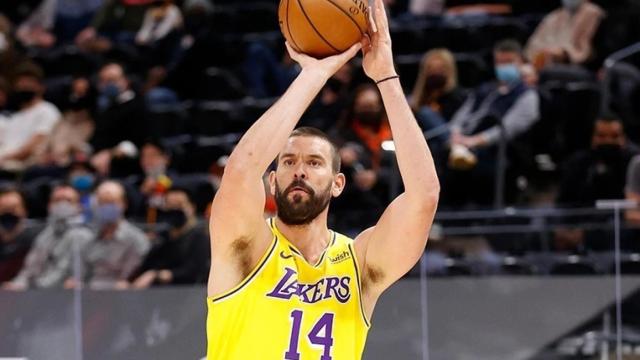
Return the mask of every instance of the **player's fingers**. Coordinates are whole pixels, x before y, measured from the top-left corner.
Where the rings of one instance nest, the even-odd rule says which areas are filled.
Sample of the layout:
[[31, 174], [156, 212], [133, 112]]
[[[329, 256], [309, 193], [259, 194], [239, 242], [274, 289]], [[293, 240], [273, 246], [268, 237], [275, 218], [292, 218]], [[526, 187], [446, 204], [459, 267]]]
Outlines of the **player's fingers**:
[[382, 0], [375, 0], [375, 8], [374, 17], [378, 32], [383, 36], [389, 36], [388, 21], [384, 4]]
[[378, 29], [375, 21], [373, 16], [374, 12], [374, 10], [370, 5], [368, 8], [367, 18], [368, 26], [368, 32], [371, 36], [372, 35], [378, 32]]

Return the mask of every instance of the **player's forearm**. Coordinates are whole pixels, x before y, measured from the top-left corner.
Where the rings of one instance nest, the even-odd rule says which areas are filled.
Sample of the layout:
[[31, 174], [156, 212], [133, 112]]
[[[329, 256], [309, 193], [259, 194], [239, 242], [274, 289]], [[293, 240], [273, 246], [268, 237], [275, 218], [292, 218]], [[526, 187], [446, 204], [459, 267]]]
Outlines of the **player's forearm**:
[[386, 111], [388, 115], [393, 136], [398, 164], [407, 196], [410, 201], [415, 201], [421, 204], [428, 204], [437, 200], [440, 188], [433, 160], [425, 139], [406, 100], [398, 79], [394, 79], [379, 84]]
[[324, 85], [327, 79], [327, 75], [311, 70], [303, 70], [282, 97], [266, 112], [260, 117], [244, 135], [229, 158], [226, 171], [231, 171], [235, 169], [245, 174], [249, 171], [253, 171], [256, 175], [261, 176], [286, 143], [287, 139], [304, 112]]

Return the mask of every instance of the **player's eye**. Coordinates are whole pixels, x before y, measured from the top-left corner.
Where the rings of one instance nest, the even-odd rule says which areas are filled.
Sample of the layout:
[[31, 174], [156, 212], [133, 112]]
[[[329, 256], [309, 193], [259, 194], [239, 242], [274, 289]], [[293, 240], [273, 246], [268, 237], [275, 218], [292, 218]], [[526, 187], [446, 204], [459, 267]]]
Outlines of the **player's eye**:
[[321, 165], [321, 163], [317, 160], [310, 160], [309, 163], [309, 165], [313, 167], [317, 167]]
[[285, 159], [283, 162], [284, 165], [289, 166], [293, 165], [293, 160], [289, 159]]

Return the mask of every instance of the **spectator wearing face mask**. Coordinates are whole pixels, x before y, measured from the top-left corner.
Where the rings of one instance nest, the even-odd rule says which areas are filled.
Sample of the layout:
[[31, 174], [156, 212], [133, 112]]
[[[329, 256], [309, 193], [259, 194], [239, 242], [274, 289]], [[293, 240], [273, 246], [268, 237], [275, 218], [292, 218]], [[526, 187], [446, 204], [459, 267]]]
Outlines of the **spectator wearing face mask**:
[[136, 192], [140, 198], [138, 202], [141, 208], [138, 212], [144, 213], [147, 223], [155, 223], [157, 219], [157, 211], [162, 207], [167, 190], [172, 186], [173, 180], [177, 175], [174, 171], [170, 169], [171, 155], [169, 151], [161, 142], [154, 139], [149, 139], [142, 145], [140, 153], [140, 167], [143, 172], [143, 176], [135, 181]]
[[525, 52], [528, 59], [535, 64], [538, 69], [554, 64], [582, 64], [589, 59], [592, 54], [592, 40], [605, 14], [601, 8], [587, 0], [563, 0], [560, 8], [547, 15], [539, 25], [528, 41]]
[[623, 199], [625, 195], [626, 174], [631, 158], [638, 153], [638, 148], [627, 140], [622, 122], [613, 115], [608, 114], [600, 117], [594, 124], [590, 149], [580, 151], [571, 156], [564, 166], [563, 175], [556, 203], [563, 206], [579, 206], [590, 207], [594, 206], [596, 201], [602, 199]]
[[349, 105], [338, 125], [330, 134], [338, 146], [342, 164], [342, 171], [347, 179], [347, 185], [342, 195], [336, 199], [334, 215], [337, 222], [335, 226], [346, 232], [350, 231], [346, 226], [366, 227], [379, 216], [383, 205], [389, 201], [389, 179], [391, 175], [391, 155], [382, 148], [383, 143], [392, 139], [391, 129], [384, 109], [379, 91], [374, 85], [365, 84], [356, 88]]
[[[520, 70], [523, 62], [521, 45], [512, 40], [504, 40], [495, 45], [494, 52], [495, 73], [498, 81], [484, 84], [472, 92], [450, 122], [450, 137], [449, 166], [442, 175], [448, 187], [442, 189], [441, 203], [453, 206], [462, 206], [470, 203], [482, 206], [490, 204], [494, 199], [495, 165], [498, 145], [502, 138], [509, 142], [529, 130], [539, 118], [539, 98], [537, 92], [529, 87], [523, 82]], [[473, 181], [474, 186], [469, 186], [469, 181]]]
[[143, 99], [137, 95], [133, 89], [122, 65], [115, 63], [108, 63], [99, 70], [97, 111], [96, 118], [96, 127], [90, 142], [95, 154], [91, 160], [92, 164], [101, 175], [106, 176], [111, 172], [112, 160], [130, 157], [138, 152], [135, 146], [139, 146], [144, 139], [145, 129], [145, 104]]
[[[125, 192], [123, 187], [120, 183], [112, 181], [105, 181], [99, 185], [95, 192], [95, 199], [94, 220], [96, 235], [96, 239], [83, 249], [82, 255], [83, 269], [82, 279], [93, 289], [121, 289], [127, 287], [127, 280], [134, 270], [140, 265], [150, 246], [149, 240], [143, 232], [127, 221], [124, 217], [126, 206]], [[65, 282], [65, 287], [70, 288], [78, 285], [72, 277]]]
[[81, 250], [95, 237], [91, 230], [83, 225], [78, 192], [69, 185], [57, 185], [52, 191], [48, 205], [49, 212], [46, 226], [36, 237], [33, 245], [26, 258], [24, 266], [18, 275], [10, 282], [4, 284], [4, 289], [17, 290], [24, 290], [30, 288], [44, 288], [61, 287], [63, 283], [71, 274], [73, 257], [74, 253], [80, 254]]
[[[627, 140], [622, 122], [612, 114], [607, 114], [600, 117], [594, 124], [590, 149], [579, 151], [570, 157], [565, 163], [556, 202], [559, 207], [594, 207], [597, 200], [604, 199], [623, 199], [625, 195], [625, 185], [628, 166], [634, 155], [638, 154], [638, 148]], [[586, 249], [595, 250], [604, 250], [611, 249], [610, 242], [607, 235], [601, 231], [587, 231], [578, 227], [569, 227], [556, 230], [555, 241], [556, 248], [563, 250], [581, 251]], [[569, 221], [591, 221], [598, 217], [570, 218]]]
[[37, 162], [37, 160], [45, 150], [48, 139], [55, 125], [60, 120], [61, 115], [56, 106], [43, 99], [44, 87], [42, 83], [43, 73], [41, 69], [33, 64], [23, 64], [16, 72], [16, 76], [13, 82], [13, 88], [9, 100], [10, 106], [18, 110], [4, 120], [4, 124], [0, 125], [0, 168], [5, 171], [14, 172], [23, 170], [28, 166]]
[[23, 196], [18, 190], [11, 188], [0, 190], [0, 282], [5, 282], [14, 278], [22, 268], [25, 258], [31, 247], [34, 239], [41, 228], [28, 226], [27, 221], [27, 212]]
[[160, 285], [194, 284], [203, 282], [207, 277], [209, 265], [209, 243], [207, 234], [202, 225], [198, 223], [194, 202], [187, 191], [175, 187], [166, 193], [164, 205], [158, 216], [158, 226], [163, 226], [167, 229], [161, 232], [158, 241], [151, 250], [138, 270], [131, 284], [132, 287], [140, 289]]
[[428, 51], [423, 58], [417, 81], [412, 93], [410, 104], [422, 128], [430, 139], [437, 139], [440, 143], [445, 139], [446, 125], [464, 102], [466, 94], [458, 87], [457, 78], [457, 68], [453, 54], [447, 49], [438, 48]]
[[83, 221], [87, 223], [91, 222], [93, 218], [92, 200], [93, 194], [92, 194], [96, 181], [95, 169], [91, 166], [89, 162], [77, 159], [72, 162], [67, 169], [66, 178], [68, 182], [79, 194], [79, 200]]

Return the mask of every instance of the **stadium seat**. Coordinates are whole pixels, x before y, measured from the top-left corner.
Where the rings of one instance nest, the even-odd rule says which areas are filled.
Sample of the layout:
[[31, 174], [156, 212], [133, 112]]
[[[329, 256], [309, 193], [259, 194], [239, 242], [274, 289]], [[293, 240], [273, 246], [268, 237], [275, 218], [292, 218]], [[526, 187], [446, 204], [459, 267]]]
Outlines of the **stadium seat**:
[[597, 271], [594, 264], [590, 261], [579, 256], [575, 255], [571, 255], [564, 258], [561, 258], [557, 260], [550, 270], [550, 274], [555, 275], [596, 275]]
[[224, 69], [213, 67], [206, 69], [197, 86], [196, 99], [217, 100], [235, 100], [240, 99], [246, 96], [246, 92], [241, 82], [231, 71]]

